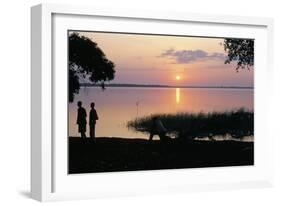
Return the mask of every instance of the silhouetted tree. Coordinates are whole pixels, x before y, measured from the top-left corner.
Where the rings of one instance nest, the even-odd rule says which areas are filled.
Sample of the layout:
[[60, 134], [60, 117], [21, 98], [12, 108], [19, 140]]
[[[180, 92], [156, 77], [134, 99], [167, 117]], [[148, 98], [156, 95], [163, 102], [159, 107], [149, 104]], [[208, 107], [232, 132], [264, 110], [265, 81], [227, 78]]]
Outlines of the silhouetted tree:
[[254, 66], [254, 40], [252, 39], [236, 39], [226, 38], [224, 41], [224, 50], [228, 53], [227, 58], [225, 61], [225, 64], [228, 64], [233, 61], [237, 61], [237, 65], [236, 70], [238, 71], [240, 68], [243, 69], [247, 67], [249, 70], [250, 66]]
[[73, 71], [70, 67], [69, 69], [69, 81], [68, 79], [69, 83], [68, 82], [69, 86], [69, 102], [73, 102], [74, 96], [74, 94], [78, 94], [79, 92], [80, 87], [79, 78], [75, 72], [76, 71]]
[[114, 67], [115, 67], [114, 63], [107, 59], [105, 55], [102, 50], [98, 47], [97, 43], [94, 42], [90, 39], [84, 36], [82, 36], [77, 33], [71, 33], [69, 37], [69, 101], [72, 102], [74, 98], [74, 95], [79, 93], [80, 85], [79, 78], [89, 78], [90, 81], [94, 83], [101, 81], [103, 86], [103, 82], [106, 81], [113, 80], [115, 72]]

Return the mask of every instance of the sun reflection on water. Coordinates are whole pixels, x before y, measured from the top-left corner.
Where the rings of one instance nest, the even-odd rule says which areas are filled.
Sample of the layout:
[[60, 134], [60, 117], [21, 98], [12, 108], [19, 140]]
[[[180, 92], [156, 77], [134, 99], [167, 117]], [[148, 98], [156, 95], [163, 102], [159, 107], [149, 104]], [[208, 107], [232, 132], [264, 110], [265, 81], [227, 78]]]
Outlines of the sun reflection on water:
[[176, 103], [179, 104], [180, 102], [180, 88], [176, 88]]

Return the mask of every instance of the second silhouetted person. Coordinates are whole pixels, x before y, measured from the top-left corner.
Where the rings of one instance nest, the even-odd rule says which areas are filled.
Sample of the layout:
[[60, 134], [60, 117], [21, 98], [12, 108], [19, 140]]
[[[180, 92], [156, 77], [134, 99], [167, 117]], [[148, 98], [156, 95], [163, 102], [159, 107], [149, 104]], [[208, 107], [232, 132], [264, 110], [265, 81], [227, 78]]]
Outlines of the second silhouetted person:
[[78, 124], [78, 132], [81, 133], [81, 138], [86, 138], [85, 131], [86, 133], [86, 126], [87, 122], [86, 119], [87, 115], [86, 110], [82, 107], [82, 103], [83, 102], [79, 101], [77, 103], [78, 108], [77, 115], [77, 119], [76, 123]]
[[95, 104], [93, 101], [90, 106], [91, 106], [91, 108], [89, 116], [89, 122], [90, 132], [90, 136], [93, 141], [95, 141], [95, 131], [96, 121], [99, 119], [97, 113], [95, 109]]

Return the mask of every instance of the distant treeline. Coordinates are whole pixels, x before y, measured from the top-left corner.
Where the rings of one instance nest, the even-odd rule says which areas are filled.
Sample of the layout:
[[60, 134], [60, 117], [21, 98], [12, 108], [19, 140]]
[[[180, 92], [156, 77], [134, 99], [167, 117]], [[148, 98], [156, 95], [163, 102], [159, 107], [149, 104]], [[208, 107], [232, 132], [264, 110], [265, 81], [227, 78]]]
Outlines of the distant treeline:
[[185, 86], [179, 85], [166, 85], [148, 84], [133, 84], [121, 83], [103, 84], [98, 84], [84, 83], [80, 83], [81, 86], [88, 87], [126, 87], [148, 87], [165, 88], [216, 88], [233, 89], [253, 89], [253, 87], [249, 87], [233, 86], [205, 86], [187, 85], [183, 85]]
[[203, 137], [207, 137], [222, 136], [230, 135], [234, 138], [240, 139], [246, 136], [252, 136], [254, 133], [254, 115], [253, 111], [249, 111], [243, 108], [239, 108], [241, 109], [235, 110], [222, 112], [200, 113], [189, 113], [167, 114], [155, 114], [150, 116], [146, 116], [132, 120], [127, 123], [127, 127], [130, 129], [146, 133], [149, 133], [152, 125], [152, 118], [157, 117], [161, 120], [163, 124], [170, 134], [174, 134], [178, 138], [191, 139]]

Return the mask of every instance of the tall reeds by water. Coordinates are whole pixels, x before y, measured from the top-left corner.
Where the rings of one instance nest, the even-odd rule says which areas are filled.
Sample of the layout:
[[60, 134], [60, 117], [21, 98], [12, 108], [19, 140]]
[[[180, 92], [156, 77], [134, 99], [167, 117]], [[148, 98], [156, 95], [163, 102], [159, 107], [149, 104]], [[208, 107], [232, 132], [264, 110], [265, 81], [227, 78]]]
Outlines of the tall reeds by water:
[[128, 128], [133, 130], [145, 133], [149, 133], [151, 129], [152, 121], [152, 117], [158, 117], [162, 122], [169, 134], [173, 135], [177, 138], [184, 138], [188, 139], [193, 138], [207, 137], [220, 136], [225, 136], [229, 135], [233, 138], [241, 139], [241, 138], [254, 135], [254, 115], [253, 111], [250, 111], [243, 108], [239, 109], [221, 112], [197, 113], [188, 113], [166, 114], [153, 114], [149, 116], [140, 117], [130, 121], [126, 124]]

